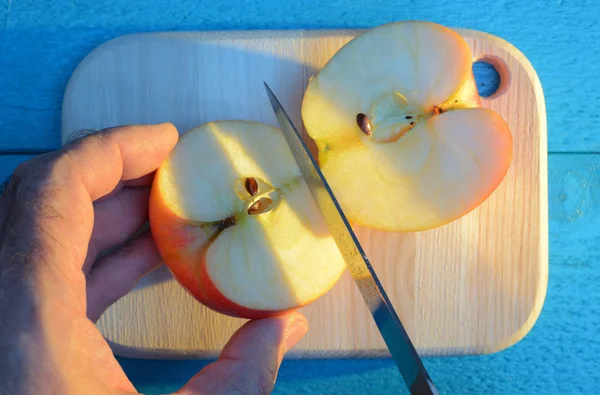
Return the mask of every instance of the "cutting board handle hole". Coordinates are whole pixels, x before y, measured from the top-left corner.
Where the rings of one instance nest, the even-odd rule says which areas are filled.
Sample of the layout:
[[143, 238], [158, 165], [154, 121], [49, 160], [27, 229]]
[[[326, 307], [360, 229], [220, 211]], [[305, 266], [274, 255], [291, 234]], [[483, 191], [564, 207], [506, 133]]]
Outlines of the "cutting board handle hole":
[[472, 67], [475, 78], [478, 91], [481, 97], [489, 100], [497, 97], [505, 93], [510, 81], [510, 72], [505, 62], [501, 59], [495, 56], [489, 55], [483, 55], [483, 56], [475, 60]]

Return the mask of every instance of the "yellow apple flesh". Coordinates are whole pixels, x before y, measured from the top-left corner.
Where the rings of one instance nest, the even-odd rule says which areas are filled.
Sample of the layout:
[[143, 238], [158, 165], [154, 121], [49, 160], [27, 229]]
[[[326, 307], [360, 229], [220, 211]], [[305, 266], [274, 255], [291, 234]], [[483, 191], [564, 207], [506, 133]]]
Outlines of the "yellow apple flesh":
[[497, 113], [481, 107], [472, 70], [472, 57], [469, 47], [462, 37], [448, 28], [430, 22], [396, 22], [372, 29], [356, 37], [339, 50], [309, 83], [304, 95], [302, 106], [302, 119], [309, 135], [317, 143], [319, 166], [349, 219], [360, 225], [392, 231], [420, 231], [442, 226], [467, 214], [487, 199], [505, 177], [512, 159], [512, 135], [506, 123]]
[[342, 257], [305, 183], [280, 130], [268, 125], [243, 121], [219, 121], [202, 125], [183, 134], [175, 148], [156, 172], [150, 198], [150, 223], [153, 236], [165, 263], [180, 283], [199, 301], [220, 313], [243, 318], [260, 318], [299, 308], [319, 298], [335, 285], [345, 268]]

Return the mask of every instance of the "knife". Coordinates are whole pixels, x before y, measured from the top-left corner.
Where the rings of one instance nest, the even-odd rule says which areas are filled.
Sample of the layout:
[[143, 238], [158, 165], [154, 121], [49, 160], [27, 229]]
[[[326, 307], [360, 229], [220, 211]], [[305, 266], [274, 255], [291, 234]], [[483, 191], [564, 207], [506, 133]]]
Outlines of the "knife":
[[376, 274], [341, 208], [318, 166], [314, 158], [279, 101], [265, 81], [265, 87], [276, 117], [284, 134], [286, 140], [314, 199], [322, 214], [332, 236], [335, 240], [345, 260], [347, 267], [359, 290], [411, 394], [438, 394], [437, 390], [425, 368], [398, 316], [387, 296]]

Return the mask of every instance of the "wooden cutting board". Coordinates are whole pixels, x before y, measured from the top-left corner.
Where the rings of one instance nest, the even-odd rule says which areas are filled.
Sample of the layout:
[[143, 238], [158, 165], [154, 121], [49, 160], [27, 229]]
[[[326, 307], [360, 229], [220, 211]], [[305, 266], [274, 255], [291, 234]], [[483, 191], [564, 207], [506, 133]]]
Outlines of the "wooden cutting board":
[[[490, 35], [474, 31], [457, 29], [473, 50], [474, 60], [485, 58], [497, 68], [501, 76], [501, 87], [495, 95], [483, 100], [483, 105], [499, 112], [509, 124], [514, 136], [514, 162], [505, 180], [486, 202], [467, 216], [444, 227], [420, 233], [395, 234], [356, 227], [357, 234], [418, 350], [424, 355], [468, 354], [494, 352], [514, 344], [530, 330], [541, 310], [546, 293], [548, 261], [547, 152], [545, 103], [540, 83], [531, 63], [509, 43]], [[63, 142], [75, 131], [125, 124], [171, 122], [182, 132], [202, 123], [220, 119], [248, 119], [277, 125], [262, 84], [267, 81], [297, 125], [302, 125], [300, 113], [302, 95], [308, 81], [340, 47], [361, 31], [356, 30], [330, 31], [286, 31], [151, 33], [120, 37], [102, 45], [87, 56], [72, 75], [64, 97], [62, 124]], [[214, 313], [193, 300], [162, 267], [142, 280], [135, 290], [108, 309], [96, 324], [120, 356], [159, 358], [215, 357], [233, 332], [245, 321]], [[303, 310], [312, 325], [308, 335], [298, 345], [289, 357], [369, 357], [389, 355], [352, 279], [347, 273], [329, 293]]]

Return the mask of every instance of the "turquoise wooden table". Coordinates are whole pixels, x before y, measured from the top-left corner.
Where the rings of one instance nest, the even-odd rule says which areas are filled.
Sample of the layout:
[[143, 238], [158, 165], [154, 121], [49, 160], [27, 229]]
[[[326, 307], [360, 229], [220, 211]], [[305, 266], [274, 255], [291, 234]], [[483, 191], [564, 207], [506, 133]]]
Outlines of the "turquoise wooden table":
[[[550, 252], [549, 284], [544, 308], [535, 326], [525, 339], [508, 349], [494, 355], [448, 358], [429, 358], [424, 361], [443, 394], [596, 394], [600, 383], [600, 224], [600, 81], [598, 74], [600, 59], [600, 3], [595, 1], [549, 0], [479, 2], [474, 0], [459, 0], [445, 3], [431, 0], [394, 2], [379, 0], [363, 2], [349, 0], [272, 2], [248, 0], [235, 6], [224, 0], [205, 1], [181, 0], [177, 2], [153, 0], [138, 3], [124, 0], [96, 1], [5, 0], [0, 6], [0, 175], [3, 179], [21, 162], [33, 155], [60, 147], [60, 110], [63, 92], [70, 74], [84, 56], [100, 43], [123, 34], [143, 31], [184, 30], [320, 28], [368, 27], [399, 19], [429, 20], [450, 26], [482, 30], [509, 40], [526, 55], [538, 72], [545, 93], [548, 125]], [[403, 384], [392, 362], [386, 359], [284, 361], [274, 394], [373, 394], [404, 393]], [[157, 394], [175, 390], [204, 365], [205, 361], [158, 361], [119, 359], [125, 370], [141, 393]]]

